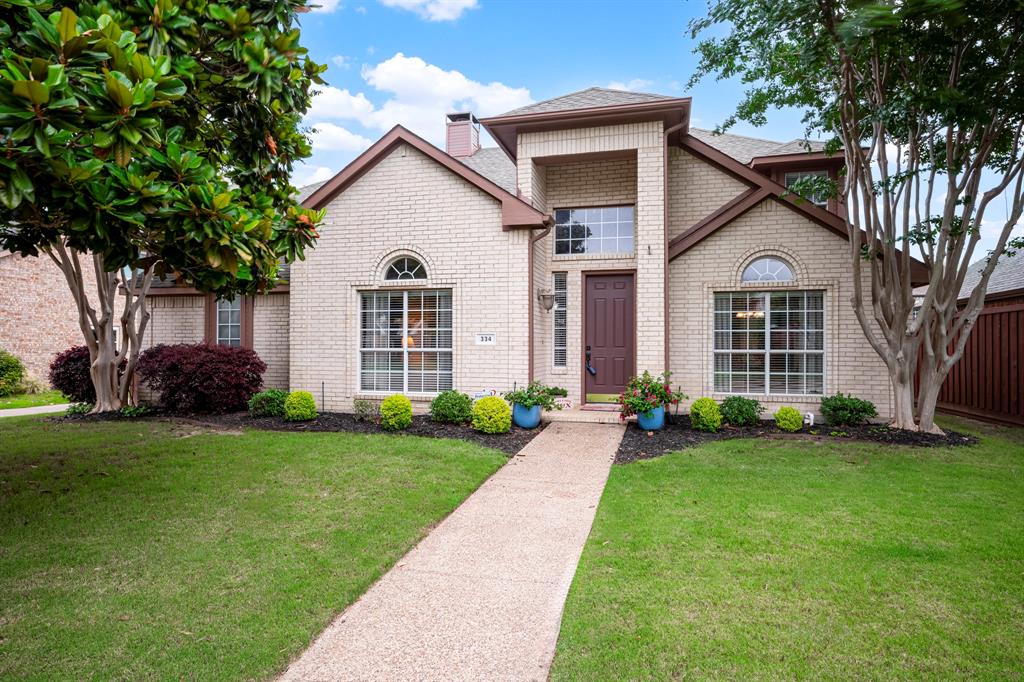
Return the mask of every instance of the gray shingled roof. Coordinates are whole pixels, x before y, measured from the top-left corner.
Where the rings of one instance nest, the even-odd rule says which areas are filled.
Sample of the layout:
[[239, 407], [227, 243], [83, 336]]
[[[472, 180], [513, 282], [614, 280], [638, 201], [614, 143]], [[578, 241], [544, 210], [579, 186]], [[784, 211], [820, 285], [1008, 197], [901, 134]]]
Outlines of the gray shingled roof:
[[500, 116], [507, 116], [572, 110], [606, 106], [646, 103], [647, 102], [676, 99], [670, 96], [610, 89], [606, 88], [593, 87], [587, 89], [535, 103], [506, 112]]
[[689, 131], [695, 138], [719, 150], [744, 164], [749, 164], [754, 157], [799, 153], [808, 151], [808, 144], [811, 151], [822, 151], [824, 147], [824, 142], [796, 139], [785, 143], [729, 133], [717, 135], [712, 131], [691, 127]]
[[[1004, 255], [1000, 257], [989, 280], [986, 294], [989, 295], [1024, 288], [1024, 253], [1018, 253], [1012, 257]], [[959, 295], [961, 299], [967, 298], [980, 279], [982, 271], [987, 262], [983, 259], [970, 266]]]
[[509, 158], [504, 151], [497, 147], [486, 147], [476, 151], [473, 156], [457, 159], [472, 169], [514, 195], [517, 193], [517, 170], [515, 165]]
[[298, 189], [297, 201], [300, 203], [304, 201], [315, 191], [321, 187], [326, 181], [314, 183], [302, 187]]

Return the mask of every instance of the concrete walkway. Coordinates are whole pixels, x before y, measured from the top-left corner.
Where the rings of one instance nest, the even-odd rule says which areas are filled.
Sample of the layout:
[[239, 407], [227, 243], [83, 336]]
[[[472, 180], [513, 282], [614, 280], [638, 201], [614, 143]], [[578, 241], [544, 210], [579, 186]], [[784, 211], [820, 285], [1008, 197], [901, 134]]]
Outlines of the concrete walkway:
[[46, 405], [31, 407], [6, 409], [0, 410], [0, 418], [5, 417], [12, 417], [39, 414], [55, 413], [65, 411], [69, 406], [69, 404], [54, 404], [52, 405]]
[[545, 680], [555, 649], [563, 605], [623, 430], [620, 425], [556, 423], [549, 426], [493, 476], [328, 627], [280, 679], [291, 681], [340, 680]]

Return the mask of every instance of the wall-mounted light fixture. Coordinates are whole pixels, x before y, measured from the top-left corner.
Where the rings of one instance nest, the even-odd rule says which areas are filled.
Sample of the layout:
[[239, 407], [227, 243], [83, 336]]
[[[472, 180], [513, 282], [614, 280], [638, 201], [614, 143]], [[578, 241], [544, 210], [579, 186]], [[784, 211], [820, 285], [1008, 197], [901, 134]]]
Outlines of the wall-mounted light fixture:
[[553, 308], [554, 302], [554, 294], [547, 290], [538, 290], [537, 296], [538, 300], [545, 311], [549, 311]]

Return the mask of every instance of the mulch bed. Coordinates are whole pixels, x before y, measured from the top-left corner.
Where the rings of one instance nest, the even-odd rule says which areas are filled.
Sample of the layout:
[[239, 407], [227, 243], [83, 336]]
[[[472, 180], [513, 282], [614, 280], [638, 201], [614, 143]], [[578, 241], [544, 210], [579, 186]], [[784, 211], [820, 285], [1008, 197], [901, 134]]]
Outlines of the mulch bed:
[[246, 411], [219, 415], [192, 415], [187, 418], [200, 423], [232, 429], [244, 427], [275, 431], [302, 432], [337, 432], [410, 435], [439, 438], [459, 439], [475, 443], [514, 455], [542, 431], [544, 424], [535, 429], [527, 430], [513, 426], [510, 432], [503, 434], [483, 434], [466, 425], [435, 423], [427, 415], [415, 415], [410, 428], [397, 432], [387, 432], [373, 422], [357, 420], [353, 414], [325, 412], [319, 415], [316, 419], [305, 422], [289, 422], [277, 417], [252, 418]]
[[858, 441], [921, 447], [958, 446], [974, 445], [979, 441], [976, 437], [953, 431], [940, 435], [895, 429], [882, 425], [866, 425], [841, 427], [817, 426], [794, 433], [783, 432], [770, 421], [763, 421], [759, 425], [748, 427], [723, 426], [718, 433], [705, 433], [691, 428], [688, 415], [678, 415], [660, 431], [647, 432], [637, 427], [635, 423], [629, 423], [618, 449], [615, 462], [619, 464], [658, 457], [668, 453], [709, 442], [739, 438], [758, 438], [808, 440], [823, 442], [842, 441]]

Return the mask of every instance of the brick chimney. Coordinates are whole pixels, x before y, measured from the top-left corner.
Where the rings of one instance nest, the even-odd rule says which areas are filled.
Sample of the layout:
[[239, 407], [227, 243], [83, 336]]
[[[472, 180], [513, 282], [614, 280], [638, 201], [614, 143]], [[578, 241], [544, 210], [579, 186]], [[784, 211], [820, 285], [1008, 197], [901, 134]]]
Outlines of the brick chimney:
[[446, 152], [456, 158], [463, 158], [471, 156], [480, 148], [479, 133], [480, 124], [478, 120], [472, 113], [466, 112], [447, 114]]

